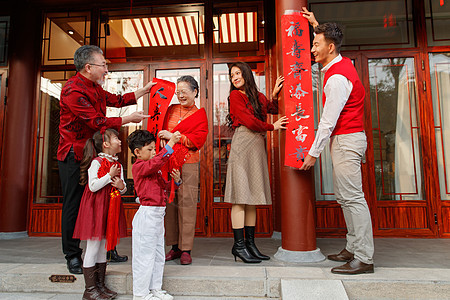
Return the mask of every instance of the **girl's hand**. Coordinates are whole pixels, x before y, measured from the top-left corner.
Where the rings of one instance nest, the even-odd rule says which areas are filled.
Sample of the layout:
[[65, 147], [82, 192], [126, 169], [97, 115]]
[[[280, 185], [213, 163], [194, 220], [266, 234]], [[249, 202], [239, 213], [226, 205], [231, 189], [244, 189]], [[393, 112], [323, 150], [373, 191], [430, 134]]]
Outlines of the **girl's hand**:
[[169, 132], [171, 131], [166, 130], [162, 130], [158, 133], [158, 137], [161, 139], [170, 140], [173, 134], [173, 133]]
[[274, 128], [274, 130], [285, 129], [287, 129], [286, 125], [289, 123], [288, 120], [289, 119], [285, 116], [283, 116], [274, 123], [273, 122]]
[[285, 79], [283, 76], [279, 76], [276, 81], [275, 88], [274, 86], [272, 97], [273, 100], [277, 100], [278, 99], [278, 95], [281, 90], [282, 86], [283, 88], [283, 83]]
[[120, 178], [116, 176], [117, 177], [112, 178], [112, 182], [111, 185], [116, 188], [120, 191], [124, 189], [125, 187], [125, 185], [121, 178]]
[[177, 169], [173, 169], [170, 175], [171, 175], [171, 177], [176, 181], [174, 182], [180, 183], [181, 181], [181, 175], [179, 170]]
[[167, 141], [163, 139], [161, 139], [160, 142], [160, 147], [163, 148], [164, 148], [167, 143]]
[[308, 11], [306, 7], [302, 7], [302, 14], [314, 28], [318, 26], [319, 24], [315, 17], [313, 12]]
[[113, 165], [110, 169], [109, 173], [111, 178], [112, 179], [117, 176], [119, 176], [119, 170], [120, 172], [119, 165], [115, 164], [116, 165]]

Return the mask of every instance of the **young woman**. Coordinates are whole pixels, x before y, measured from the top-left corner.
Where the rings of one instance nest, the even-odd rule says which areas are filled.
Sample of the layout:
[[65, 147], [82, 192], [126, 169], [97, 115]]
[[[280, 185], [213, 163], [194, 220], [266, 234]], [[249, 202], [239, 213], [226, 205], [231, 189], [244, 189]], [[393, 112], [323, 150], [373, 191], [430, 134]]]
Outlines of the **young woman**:
[[[250, 66], [242, 62], [236, 62], [229, 69], [230, 82], [229, 111], [228, 122], [230, 127], [235, 131], [232, 140], [227, 172], [225, 194], [225, 202], [232, 203], [231, 219], [234, 236], [234, 244], [232, 250], [233, 257], [239, 257], [246, 263], [258, 263], [262, 260], [267, 260], [271, 258], [261, 253], [255, 245], [254, 238], [256, 219], [256, 205], [271, 205], [271, 196], [267, 157], [265, 142], [265, 135], [267, 131], [285, 129], [289, 119], [284, 116], [272, 124], [266, 122], [267, 114], [278, 114], [278, 96], [284, 81], [284, 77], [278, 77], [274, 88], [271, 101], [258, 91]], [[244, 238], [244, 227], [245, 229], [245, 241]]]

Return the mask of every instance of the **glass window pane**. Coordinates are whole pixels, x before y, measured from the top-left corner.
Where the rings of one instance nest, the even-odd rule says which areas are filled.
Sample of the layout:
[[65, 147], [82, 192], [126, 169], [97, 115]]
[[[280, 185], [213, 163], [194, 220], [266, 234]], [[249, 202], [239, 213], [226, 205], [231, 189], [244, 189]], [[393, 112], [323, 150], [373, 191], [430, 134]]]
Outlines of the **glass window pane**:
[[[231, 140], [234, 132], [227, 126], [228, 104], [228, 99], [230, 88], [228, 68], [228, 64], [215, 64], [213, 67], [213, 150], [213, 192], [214, 202], [223, 202], [224, 198], [227, 167], [227, 162], [231, 147]], [[253, 71], [256, 83], [261, 93], [265, 94], [265, 63], [248, 63]]]
[[246, 56], [263, 55], [264, 49], [264, 19], [262, 2], [255, 2], [245, 5], [241, 2], [229, 2], [225, 3], [214, 3], [214, 8], [213, 22], [214, 26], [213, 33], [213, 49], [215, 57]]
[[[314, 165], [315, 187], [315, 191], [316, 201], [330, 201], [335, 200], [332, 172], [332, 164], [330, 151], [330, 147], [326, 146], [319, 157], [318, 162]], [[323, 110], [323, 104], [322, 99], [324, 74], [320, 70], [320, 66], [317, 62], [312, 65], [313, 98], [314, 96], [314, 126], [316, 132]]]
[[191, 6], [188, 8], [174, 5], [172, 6], [153, 8], [139, 8], [133, 9], [132, 14], [127, 10], [111, 11], [103, 12], [100, 29], [100, 47], [104, 50], [106, 58], [112, 62], [123, 62], [137, 60], [144, 58], [159, 57], [165, 58], [170, 57], [196, 58], [204, 56], [204, 24], [203, 5]]
[[62, 203], [62, 195], [58, 167], [58, 163], [56, 158], [59, 141], [59, 123], [60, 109], [59, 102], [61, 90], [67, 80], [64, 76], [64, 72], [44, 72], [41, 78], [40, 89], [39, 117], [37, 143], [37, 169], [36, 192], [35, 203]]
[[73, 13], [46, 13], [43, 31], [42, 64], [47, 65], [73, 64], [73, 56], [76, 50], [83, 45], [89, 44], [90, 38], [90, 12], [77, 12]]
[[419, 129], [417, 125], [416, 88], [414, 65], [414, 58], [394, 58], [390, 59], [369, 59], [370, 99], [378, 122], [373, 124], [373, 138], [377, 200], [423, 200], [422, 189], [422, 176], [419, 141]]
[[428, 43], [429, 46], [447, 46], [450, 41], [450, 31], [447, 29], [450, 28], [450, 5], [449, 1], [425, 0], [425, 12], [426, 24]]
[[392, 0], [370, 1], [329, 1], [313, 0], [309, 1], [311, 10], [315, 13], [316, 17], [321, 23], [330, 22], [336, 22], [342, 25], [344, 32], [343, 50], [373, 49], [386, 48], [403, 48], [415, 46], [415, 38], [413, 30], [412, 11], [412, 0]]
[[0, 66], [6, 66], [7, 64], [8, 39], [9, 25], [9, 17], [0, 17]]
[[441, 200], [450, 200], [450, 122], [448, 118], [448, 113], [450, 110], [450, 53], [430, 53], [429, 57], [430, 63], [431, 80], [432, 86], [432, 95], [434, 115], [437, 153], [440, 188], [441, 196]]

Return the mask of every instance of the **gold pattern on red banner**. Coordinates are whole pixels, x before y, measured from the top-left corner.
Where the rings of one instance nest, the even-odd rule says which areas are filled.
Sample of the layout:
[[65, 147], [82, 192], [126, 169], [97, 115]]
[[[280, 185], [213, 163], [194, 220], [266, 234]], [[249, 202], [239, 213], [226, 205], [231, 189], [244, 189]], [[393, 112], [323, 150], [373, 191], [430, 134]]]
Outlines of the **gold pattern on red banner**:
[[285, 156], [285, 165], [291, 167], [300, 168], [314, 140], [314, 124], [313, 101], [311, 70], [311, 63], [309, 29], [308, 21], [299, 13], [293, 13], [295, 14], [283, 15], [281, 21], [282, 31], [283, 66], [285, 79], [283, 91], [286, 115], [289, 119], [289, 124], [286, 131]]

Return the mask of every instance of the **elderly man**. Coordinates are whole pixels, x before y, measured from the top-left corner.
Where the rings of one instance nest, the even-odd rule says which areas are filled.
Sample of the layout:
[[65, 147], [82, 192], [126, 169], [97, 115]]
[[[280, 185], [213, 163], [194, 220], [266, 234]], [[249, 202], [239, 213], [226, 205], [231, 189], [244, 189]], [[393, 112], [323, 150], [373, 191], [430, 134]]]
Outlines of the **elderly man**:
[[318, 157], [331, 137], [331, 157], [333, 165], [333, 175], [334, 191], [337, 201], [341, 206], [347, 226], [347, 245], [340, 253], [329, 255], [328, 259], [346, 263], [341, 266], [332, 268], [332, 273], [341, 274], [350, 274], [373, 273], [374, 269], [373, 261], [374, 247], [370, 212], [362, 189], [361, 164], [367, 145], [363, 122], [365, 90], [350, 59], [340, 56], [340, 49], [344, 35], [336, 23], [327, 23], [319, 25], [313, 14], [304, 8], [302, 13], [314, 27], [315, 35], [311, 51], [316, 61], [323, 66], [322, 71], [325, 75], [323, 94], [324, 110], [318, 128], [315, 140], [300, 170], [307, 170], [313, 167]]
[[90, 45], [85, 45], [76, 50], [74, 57], [74, 64], [78, 73], [68, 80], [61, 92], [60, 107], [60, 123], [59, 128], [60, 138], [57, 156], [63, 196], [62, 219], [62, 246], [69, 271], [74, 274], [82, 274], [82, 263], [81, 258], [82, 250], [79, 246], [80, 240], [72, 238], [84, 187], [79, 185], [80, 169], [80, 162], [83, 156], [83, 148], [87, 139], [93, 136], [95, 132], [104, 128], [112, 128], [119, 130], [121, 125], [129, 123], [138, 123], [148, 116], [139, 111], [128, 116], [110, 118], [106, 117], [106, 106], [119, 107], [136, 104], [136, 100], [149, 92], [151, 87], [156, 83], [149, 82], [142, 88], [122, 96], [112, 94], [103, 90], [102, 85], [108, 72], [106, 61], [100, 48]]

